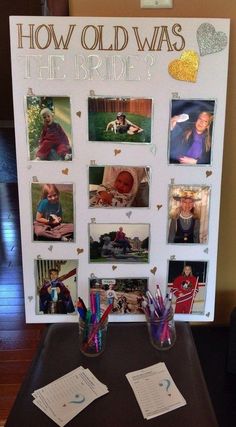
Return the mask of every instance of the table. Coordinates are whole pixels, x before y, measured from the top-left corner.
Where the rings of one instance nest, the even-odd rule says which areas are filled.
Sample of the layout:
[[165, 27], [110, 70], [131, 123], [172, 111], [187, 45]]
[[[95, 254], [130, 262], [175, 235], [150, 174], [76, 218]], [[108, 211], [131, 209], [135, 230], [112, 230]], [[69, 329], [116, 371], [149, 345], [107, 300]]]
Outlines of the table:
[[[67, 424], [67, 427], [121, 427], [171, 427], [175, 426], [188, 427], [214, 427], [218, 426], [202, 372], [189, 324], [185, 322], [176, 322], [177, 339], [174, 347], [167, 351], [160, 352], [153, 347], [149, 341], [146, 323], [136, 322], [114, 323], [108, 324], [108, 334], [105, 352], [96, 358], [89, 358], [81, 354], [78, 348], [78, 327], [77, 323], [52, 324], [47, 327], [36, 356], [20, 390], [5, 427], [23, 426], [28, 427], [55, 427], [55, 423], [50, 419], [33, 404], [31, 394], [34, 390], [47, 384], [81, 365], [85, 368], [89, 368], [98, 379], [108, 386], [109, 393], [96, 400], [77, 416]], [[147, 421], [143, 417], [133, 392], [125, 376], [126, 373], [146, 367], [159, 362], [164, 362], [178, 388], [187, 402], [185, 406]]]

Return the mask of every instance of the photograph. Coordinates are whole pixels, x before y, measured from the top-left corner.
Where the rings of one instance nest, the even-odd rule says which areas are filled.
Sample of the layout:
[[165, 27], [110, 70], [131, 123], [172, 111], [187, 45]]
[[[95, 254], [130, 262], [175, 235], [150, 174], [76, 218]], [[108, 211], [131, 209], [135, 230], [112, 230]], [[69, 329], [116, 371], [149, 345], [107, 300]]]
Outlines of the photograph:
[[39, 161], [72, 161], [72, 141], [71, 116], [70, 97], [64, 97], [32, 96], [27, 96], [26, 99], [28, 140], [29, 148], [29, 159]]
[[168, 155], [170, 164], [191, 165], [189, 166], [198, 165], [211, 164], [211, 160], [213, 136], [213, 130], [215, 111], [215, 100], [178, 100], [171, 100], [171, 114], [169, 132], [169, 151]]
[[90, 280], [90, 293], [99, 294], [100, 296], [101, 308], [104, 312], [108, 305], [112, 304], [111, 314], [116, 314], [120, 315], [127, 314], [143, 314], [142, 306], [142, 302], [148, 288], [148, 278], [102, 278], [94, 278]]
[[77, 299], [77, 276], [78, 260], [44, 260], [40, 259], [34, 261], [35, 265], [36, 300], [36, 314], [76, 314], [75, 310], [75, 306]]
[[73, 195], [73, 184], [57, 184], [31, 183], [32, 203], [33, 241], [49, 241], [74, 242], [74, 218]]
[[89, 207], [94, 207], [98, 208], [105, 207], [149, 207], [149, 193], [150, 171], [150, 167], [120, 166], [89, 166]]
[[205, 244], [208, 242], [209, 212], [210, 187], [206, 186], [201, 186], [171, 185], [169, 188], [169, 218], [168, 239], [168, 243], [181, 244]]
[[101, 224], [91, 223], [89, 226], [90, 250], [90, 257], [89, 261], [92, 263], [107, 263], [111, 262], [128, 263], [148, 263], [149, 259], [149, 244], [150, 224], [116, 224], [112, 223], [108, 224]]
[[96, 97], [88, 97], [88, 117], [89, 141], [99, 141], [121, 143], [151, 143], [152, 104], [152, 99], [145, 98], [117, 97], [105, 97], [100, 96]]
[[207, 276], [207, 262], [203, 261], [169, 261], [168, 272], [168, 287], [172, 295], [172, 301], [174, 312], [177, 314], [204, 314], [206, 296]]

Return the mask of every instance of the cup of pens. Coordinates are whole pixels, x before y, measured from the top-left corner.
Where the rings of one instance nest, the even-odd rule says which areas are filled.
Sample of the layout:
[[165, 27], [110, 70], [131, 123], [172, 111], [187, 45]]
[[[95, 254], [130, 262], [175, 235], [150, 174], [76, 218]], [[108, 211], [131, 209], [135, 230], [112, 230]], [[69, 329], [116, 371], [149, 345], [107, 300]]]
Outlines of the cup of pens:
[[171, 348], [175, 344], [176, 338], [176, 333], [173, 309], [171, 303], [171, 294], [167, 296], [163, 300], [159, 287], [154, 297], [149, 290], [147, 293], [147, 297], [146, 302], [143, 306], [146, 318], [149, 335], [151, 344], [158, 350], [167, 350]]
[[79, 314], [79, 347], [81, 352], [85, 355], [91, 357], [95, 357], [100, 355], [104, 351], [106, 342], [108, 322], [108, 315], [112, 309], [112, 305], [108, 306], [106, 310], [102, 314], [100, 311], [100, 301], [98, 297], [93, 302], [91, 309], [87, 309], [84, 304], [83, 307], [78, 307], [82, 300], [79, 298], [77, 305], [77, 309]]

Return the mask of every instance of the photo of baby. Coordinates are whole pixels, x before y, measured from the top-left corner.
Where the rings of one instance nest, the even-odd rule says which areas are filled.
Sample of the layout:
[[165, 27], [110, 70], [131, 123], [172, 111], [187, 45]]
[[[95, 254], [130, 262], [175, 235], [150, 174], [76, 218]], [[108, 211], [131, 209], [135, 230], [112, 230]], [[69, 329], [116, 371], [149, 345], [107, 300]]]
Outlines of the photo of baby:
[[72, 160], [71, 124], [70, 111], [70, 99], [66, 97], [47, 97], [29, 96], [26, 98], [27, 110], [27, 126], [28, 134], [29, 154], [30, 160], [45, 161], [55, 160], [68, 161]]
[[88, 97], [88, 117], [89, 141], [119, 142], [134, 143], [151, 143], [151, 130], [152, 108], [152, 99], [144, 98], [112, 97], [107, 98], [99, 96], [101, 97]]
[[103, 167], [97, 166], [89, 166], [89, 207], [95, 207], [99, 208], [104, 207], [149, 207], [149, 193], [150, 171], [149, 167], [118, 166], [107, 166]]

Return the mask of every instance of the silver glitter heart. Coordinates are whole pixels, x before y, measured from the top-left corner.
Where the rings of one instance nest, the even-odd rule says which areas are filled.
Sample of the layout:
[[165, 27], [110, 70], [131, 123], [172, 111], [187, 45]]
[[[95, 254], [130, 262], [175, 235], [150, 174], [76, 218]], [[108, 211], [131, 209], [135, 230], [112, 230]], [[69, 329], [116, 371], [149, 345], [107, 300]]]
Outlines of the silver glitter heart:
[[202, 56], [214, 53], [216, 53], [222, 50], [226, 47], [228, 42], [227, 36], [224, 32], [218, 31], [220, 32], [216, 32], [215, 28], [212, 24], [206, 23], [204, 23], [200, 25], [200, 26], [197, 30], [197, 40], [199, 47], [201, 57]]

